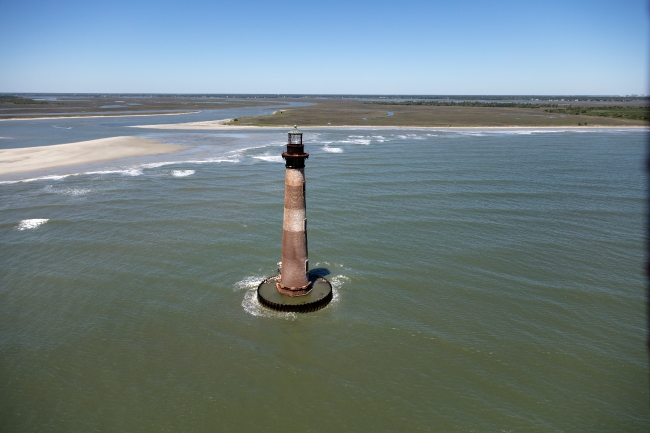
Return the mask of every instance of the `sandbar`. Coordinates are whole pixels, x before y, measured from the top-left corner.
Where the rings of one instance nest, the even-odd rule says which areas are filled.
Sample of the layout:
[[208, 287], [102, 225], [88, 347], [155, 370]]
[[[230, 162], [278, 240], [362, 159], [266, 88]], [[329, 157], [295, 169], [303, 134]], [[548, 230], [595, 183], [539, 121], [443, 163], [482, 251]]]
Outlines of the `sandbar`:
[[141, 138], [133, 136], [120, 136], [115, 137], [55, 145], [23, 148], [0, 149], [0, 175], [14, 174], [70, 166], [113, 160], [131, 157], [163, 154], [176, 152], [187, 149], [187, 147], [162, 143], [154, 140]]
[[[246, 129], [259, 129], [259, 127], [251, 125], [229, 125], [225, 123], [232, 121], [234, 119], [221, 119], [223, 120], [202, 121], [182, 123], [147, 125], [140, 125], [128, 126], [135, 128], [157, 129], [176, 130], [226, 130], [239, 129], [237, 130]], [[270, 127], [270, 129], [278, 128], [285, 129], [288, 127], [280, 126], [275, 127]]]

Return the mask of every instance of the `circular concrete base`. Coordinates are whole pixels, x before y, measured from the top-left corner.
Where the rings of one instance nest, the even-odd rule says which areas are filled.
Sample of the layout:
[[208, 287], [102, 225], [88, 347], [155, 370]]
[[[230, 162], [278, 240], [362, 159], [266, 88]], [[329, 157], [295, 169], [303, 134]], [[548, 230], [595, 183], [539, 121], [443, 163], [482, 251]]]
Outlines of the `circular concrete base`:
[[279, 281], [280, 276], [278, 275], [266, 279], [259, 285], [257, 290], [258, 300], [265, 306], [275, 310], [287, 312], [311, 312], [316, 311], [327, 306], [332, 299], [332, 287], [328, 280], [321, 277], [310, 275], [310, 280], [312, 283], [312, 290], [306, 295], [293, 297], [279, 293], [275, 284]]

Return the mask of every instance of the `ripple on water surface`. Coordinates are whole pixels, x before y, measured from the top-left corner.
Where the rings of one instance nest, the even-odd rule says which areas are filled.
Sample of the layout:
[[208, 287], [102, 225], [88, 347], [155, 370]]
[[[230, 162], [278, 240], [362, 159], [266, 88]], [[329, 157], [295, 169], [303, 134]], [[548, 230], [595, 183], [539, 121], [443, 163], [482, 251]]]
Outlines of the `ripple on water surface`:
[[[276, 270], [281, 254], [284, 175], [277, 132], [258, 132], [220, 140], [216, 134], [179, 132], [179, 141], [199, 146], [186, 153], [112, 163], [77, 171], [33, 175], [0, 184], [0, 259], [3, 263], [0, 314], [8, 404], [0, 407], [0, 431], [102, 430], [119, 418], [122, 431], [168, 430], [182, 418], [198, 430], [207, 424], [238, 432], [244, 423], [267, 430], [287, 429], [286, 416], [269, 409], [277, 401], [303, 401], [316, 403], [323, 411], [296, 411], [289, 429], [394, 431], [644, 431], [648, 423], [643, 264], [645, 186], [641, 169], [646, 136], [641, 132], [360, 129], [306, 131], [310, 265], [328, 270], [335, 298], [327, 308], [312, 314], [277, 313], [258, 304], [257, 285]], [[395, 152], [407, 148], [416, 158], [395, 158]], [[104, 407], [111, 420], [95, 410]], [[36, 398], [29, 392], [47, 389]]]

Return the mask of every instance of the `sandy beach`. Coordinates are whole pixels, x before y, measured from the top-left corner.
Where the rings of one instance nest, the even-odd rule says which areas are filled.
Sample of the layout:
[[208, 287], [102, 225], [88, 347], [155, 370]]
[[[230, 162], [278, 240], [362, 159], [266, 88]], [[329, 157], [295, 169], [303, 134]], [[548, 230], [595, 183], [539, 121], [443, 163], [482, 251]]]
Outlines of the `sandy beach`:
[[56, 145], [22, 148], [0, 149], [0, 175], [12, 174], [98, 162], [138, 156], [154, 155], [177, 152], [187, 148], [183, 146], [166, 144], [153, 140], [130, 136], [122, 136]]
[[[135, 128], [157, 129], [172, 130], [218, 130], [241, 129], [247, 129], [260, 128], [252, 125], [229, 125], [225, 123], [232, 121], [232, 119], [224, 119], [222, 120], [205, 121], [169, 124], [141, 125], [129, 126]], [[270, 127], [273, 128], [278, 128], [287, 129], [283, 126], [281, 127]]]

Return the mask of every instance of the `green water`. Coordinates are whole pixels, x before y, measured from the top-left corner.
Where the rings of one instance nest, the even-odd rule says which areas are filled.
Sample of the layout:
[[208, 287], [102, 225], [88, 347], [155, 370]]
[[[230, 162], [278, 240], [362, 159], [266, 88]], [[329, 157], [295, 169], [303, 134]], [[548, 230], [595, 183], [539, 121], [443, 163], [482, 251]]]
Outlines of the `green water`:
[[643, 432], [649, 424], [643, 263], [644, 249], [645, 178], [642, 169], [645, 139], [644, 131], [551, 132], [536, 131], [306, 130], [306, 134], [310, 266], [327, 270], [335, 290], [334, 302], [324, 310], [306, 315], [270, 312], [256, 302], [254, 288], [264, 278], [276, 273], [281, 247], [284, 169], [279, 156], [285, 136], [277, 131], [225, 135], [218, 133], [147, 133], [156, 139], [200, 146], [183, 154], [66, 171], [70, 176], [0, 184], [0, 432], [154, 432], [272, 431], [293, 432], [382, 431]]

